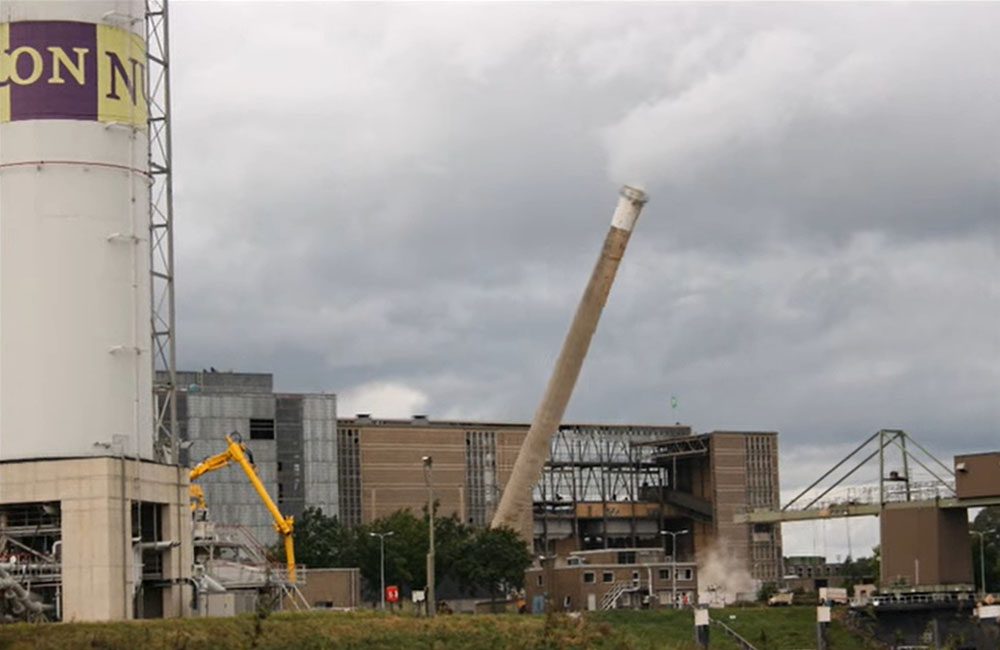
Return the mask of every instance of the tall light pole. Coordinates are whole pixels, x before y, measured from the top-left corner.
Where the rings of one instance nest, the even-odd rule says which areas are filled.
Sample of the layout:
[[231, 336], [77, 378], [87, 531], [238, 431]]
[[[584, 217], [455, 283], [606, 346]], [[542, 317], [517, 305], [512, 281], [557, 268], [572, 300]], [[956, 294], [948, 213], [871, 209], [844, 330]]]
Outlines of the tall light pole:
[[422, 456], [425, 482], [428, 493], [429, 539], [429, 549], [427, 555], [427, 590], [426, 599], [428, 616], [433, 617], [436, 612], [435, 587], [435, 553], [434, 530], [434, 500], [432, 480], [432, 466], [433, 460], [431, 456]]
[[553, 571], [557, 555], [538, 555], [539, 565], [543, 572], [545, 589], [543, 595], [544, 601], [545, 613], [554, 612], [553, 597]]
[[677, 559], [676, 556], [676, 537], [689, 533], [688, 528], [680, 531], [670, 531], [664, 530], [660, 531], [660, 535], [670, 535], [672, 540], [671, 554], [672, 564], [671, 568], [672, 590], [672, 607], [677, 609], [676, 588]]
[[385, 612], [386, 606], [386, 592], [385, 569], [385, 538], [394, 535], [393, 531], [383, 533], [375, 532], [368, 533], [372, 537], [378, 537], [380, 540], [380, 566], [381, 588], [381, 610]]
[[981, 592], [984, 597], [987, 592], [986, 588], [985, 573], [985, 558], [984, 554], [985, 538], [985, 534], [992, 534], [996, 532], [996, 529], [983, 531], [972, 530], [971, 533], [980, 536], [980, 568], [981, 588]]

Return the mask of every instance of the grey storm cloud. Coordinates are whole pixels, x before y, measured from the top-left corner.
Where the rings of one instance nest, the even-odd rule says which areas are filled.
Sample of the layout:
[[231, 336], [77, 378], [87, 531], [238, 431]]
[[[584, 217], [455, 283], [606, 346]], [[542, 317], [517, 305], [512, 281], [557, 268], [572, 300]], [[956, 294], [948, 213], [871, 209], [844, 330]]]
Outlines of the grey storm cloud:
[[797, 459], [784, 482], [794, 488], [847, 446], [881, 427], [903, 427], [942, 454], [997, 448], [1000, 419], [1000, 236], [1000, 72], [1000, 6], [985, 4], [456, 4], [176, 3], [172, 11], [179, 341], [181, 364], [274, 372], [281, 389], [342, 392], [346, 407], [377, 412], [386, 398], [440, 417], [530, 419], [624, 182], [644, 182], [652, 198], [640, 221], [571, 404], [568, 419], [613, 422], [687, 422], [699, 429], [750, 427], [779, 430], [785, 457]]

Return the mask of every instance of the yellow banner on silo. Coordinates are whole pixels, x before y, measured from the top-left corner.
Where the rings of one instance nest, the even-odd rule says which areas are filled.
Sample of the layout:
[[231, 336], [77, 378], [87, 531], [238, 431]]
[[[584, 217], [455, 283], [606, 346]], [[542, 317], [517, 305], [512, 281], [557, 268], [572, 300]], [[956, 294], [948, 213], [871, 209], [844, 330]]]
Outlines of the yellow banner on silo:
[[125, 124], [144, 129], [147, 121], [146, 54], [143, 38], [129, 31], [105, 25], [66, 21], [22, 21], [0, 24], [0, 122], [45, 119], [87, 120]]
[[146, 54], [143, 39], [132, 32], [103, 25], [97, 25], [97, 47], [103, 58], [98, 64], [98, 120], [104, 122], [116, 122], [145, 127], [147, 120], [146, 80]]
[[[0, 123], [2, 123], [10, 121], [10, 92], [7, 83], [0, 85]], [[9, 23], [0, 23], [0, 53], [5, 53], [9, 50]], [[4, 55], [0, 54], [0, 67], [4, 66]], [[4, 75], [0, 70], [0, 79]]]

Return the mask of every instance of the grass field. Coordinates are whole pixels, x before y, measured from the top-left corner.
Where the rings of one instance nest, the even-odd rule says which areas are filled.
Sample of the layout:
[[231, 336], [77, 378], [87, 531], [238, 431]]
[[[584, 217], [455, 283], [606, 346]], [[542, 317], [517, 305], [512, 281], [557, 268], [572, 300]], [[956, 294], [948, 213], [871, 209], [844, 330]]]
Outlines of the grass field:
[[[710, 611], [712, 618], [724, 622], [760, 650], [798, 650], [815, 648], [815, 607], [789, 607], [785, 608], [736, 608]], [[692, 637], [692, 612], [665, 610], [651, 612], [622, 610], [595, 614], [591, 620], [610, 623], [616, 636], [629, 642], [633, 648], [686, 648]], [[868, 646], [842, 626], [834, 622], [827, 636], [831, 650], [867, 650]], [[715, 626], [711, 627], [711, 649], [716, 650], [736, 650], [739, 646]]]
[[[662, 611], [646, 612], [618, 611], [597, 613], [575, 620], [564, 616], [468, 615], [441, 616], [433, 620], [368, 612], [349, 614], [320, 612], [276, 614], [262, 620], [252, 616], [223, 619], [198, 619], [112, 623], [17, 624], [0, 627], [0, 648], [13, 650], [86, 648], [162, 650], [294, 649], [375, 649], [398, 650], [423, 649], [538, 649], [693, 650], [693, 617], [690, 611]], [[712, 616], [724, 621], [761, 650], [795, 650], [814, 647], [813, 608], [741, 609], [713, 610]], [[861, 650], [867, 648], [835, 624], [831, 632], [832, 650]], [[738, 646], [713, 625], [711, 649], [734, 650]]]

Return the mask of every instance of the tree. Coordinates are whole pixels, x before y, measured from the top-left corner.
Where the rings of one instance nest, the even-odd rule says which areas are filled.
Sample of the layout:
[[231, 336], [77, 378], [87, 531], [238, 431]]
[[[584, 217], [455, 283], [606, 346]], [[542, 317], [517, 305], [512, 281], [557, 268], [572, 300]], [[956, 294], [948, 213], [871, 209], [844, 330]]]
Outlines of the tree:
[[416, 517], [408, 510], [400, 510], [357, 528], [357, 565], [367, 586], [366, 593], [378, 597], [380, 589], [381, 548], [379, 538], [370, 536], [371, 532], [387, 533], [392, 531], [393, 535], [385, 538], [385, 572], [387, 584], [397, 584], [403, 592], [416, 588], [422, 588], [426, 583], [426, 566], [425, 561], [428, 545], [427, 524]]
[[[401, 510], [358, 528], [356, 540], [357, 548], [357, 565], [370, 588], [367, 593], [378, 593], [380, 562], [379, 540], [370, 536], [370, 532], [393, 532], [392, 536], [385, 538], [386, 584], [398, 584], [404, 591], [423, 588], [427, 585], [426, 558], [429, 547], [427, 513], [420, 519], [409, 510]], [[440, 585], [451, 579], [464, 588], [456, 569], [472, 535], [472, 529], [461, 522], [456, 516], [435, 518], [435, 583]]]
[[979, 512], [972, 524], [971, 530], [984, 533], [984, 535], [972, 535], [972, 547], [975, 582], [977, 588], [982, 589], [981, 580], [981, 564], [980, 545], [982, 539], [982, 558], [985, 562], [986, 591], [1000, 589], [1000, 506], [990, 506]]
[[[342, 525], [337, 517], [325, 515], [321, 508], [307, 508], [295, 523], [294, 539], [297, 562], [309, 567], [334, 567], [355, 566], [355, 549], [354, 532]], [[277, 548], [279, 556], [283, 554], [283, 548], [280, 543]]]
[[481, 587], [489, 590], [491, 602], [495, 603], [498, 592], [506, 592], [523, 587], [524, 573], [532, 561], [532, 557], [523, 541], [513, 529], [503, 527], [478, 530], [469, 541], [458, 567], [461, 582], [471, 587]]
[[[453, 582], [465, 593], [469, 593], [469, 585], [464, 582], [458, 568], [464, 556], [468, 551], [469, 543], [474, 535], [474, 529], [464, 524], [455, 514], [445, 518], [435, 517], [435, 577], [437, 585], [443, 585], [447, 582]], [[425, 528], [427, 520], [425, 516], [424, 523]]]
[[[392, 532], [385, 540], [385, 575], [387, 584], [397, 584], [404, 592], [427, 585], [426, 558], [428, 547], [428, 520], [426, 509], [421, 519], [408, 510], [402, 510], [352, 529], [345, 526], [335, 517], [327, 516], [319, 508], [308, 508], [296, 522], [295, 539], [297, 561], [308, 567], [359, 567], [367, 597], [378, 600], [381, 586], [381, 551], [379, 538], [370, 534]], [[491, 529], [475, 530], [454, 516], [435, 518], [435, 578], [438, 585], [450, 583], [469, 595], [479, 589], [488, 590], [494, 600], [499, 593], [523, 586], [524, 571], [531, 564], [531, 556], [523, 542], [512, 529]], [[282, 549], [278, 546], [274, 550], [278, 556]]]
[[848, 555], [843, 564], [842, 574], [844, 581], [844, 586], [850, 594], [853, 587], [858, 584], [873, 583], [878, 583], [879, 577], [880, 548], [876, 547], [872, 549], [873, 555], [870, 557], [865, 557], [853, 559]]
[[778, 593], [779, 587], [777, 583], [773, 582], [763, 582], [760, 586], [756, 595], [757, 601], [765, 603], [774, 595]]

